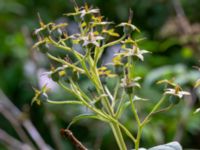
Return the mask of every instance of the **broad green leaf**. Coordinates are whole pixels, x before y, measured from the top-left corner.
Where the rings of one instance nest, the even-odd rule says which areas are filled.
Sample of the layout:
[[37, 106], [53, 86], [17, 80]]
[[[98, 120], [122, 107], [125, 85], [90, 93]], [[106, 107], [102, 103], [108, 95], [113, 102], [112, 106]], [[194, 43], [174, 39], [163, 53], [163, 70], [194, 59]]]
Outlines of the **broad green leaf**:
[[156, 146], [149, 149], [147, 150], [182, 150], [182, 149], [181, 145], [177, 142], [173, 142], [163, 145]]
[[[181, 145], [177, 142], [175, 142], [177, 141], [166, 144], [153, 147], [148, 149], [144, 148], [139, 148], [139, 150], [182, 150], [182, 149]], [[134, 148], [133, 150], [135, 150]]]

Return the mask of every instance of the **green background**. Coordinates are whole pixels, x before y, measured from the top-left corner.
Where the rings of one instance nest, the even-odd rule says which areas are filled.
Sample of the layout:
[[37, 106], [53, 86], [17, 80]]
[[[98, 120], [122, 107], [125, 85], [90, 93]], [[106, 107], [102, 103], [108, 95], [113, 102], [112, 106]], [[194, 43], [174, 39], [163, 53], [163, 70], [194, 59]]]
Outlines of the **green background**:
[[[192, 148], [200, 149], [200, 145], [199, 141], [200, 135], [200, 114], [192, 114], [199, 105], [199, 89], [193, 89], [194, 82], [200, 77], [200, 73], [194, 67], [199, 65], [200, 41], [200, 4], [199, 0], [180, 0], [181, 8], [185, 11], [182, 20], [178, 17], [177, 10], [173, 0], [94, 0], [86, 1], [92, 6], [100, 8], [101, 12], [108, 20], [112, 20], [117, 24], [128, 20], [129, 7], [134, 11], [133, 22], [142, 32], [136, 37], [145, 37], [146, 39], [140, 43], [140, 47], [152, 52], [152, 54], [145, 56], [145, 61], [136, 64], [137, 74], [143, 77], [142, 83], [143, 88], [137, 92], [144, 97], [155, 100], [159, 99], [163, 89], [155, 84], [157, 80], [165, 78], [171, 79], [172, 77], [186, 89], [192, 93], [192, 99], [184, 100], [172, 110], [169, 112], [156, 115], [150, 124], [144, 130], [141, 143], [141, 147], [148, 147], [169, 142], [174, 140], [178, 140], [184, 148]], [[65, 18], [62, 14], [73, 11], [73, 4], [68, 0], [0, 0], [0, 88], [14, 104], [30, 118], [46, 143], [55, 149], [74, 149], [68, 140], [61, 138], [59, 132], [60, 128], [65, 128], [74, 116], [84, 111], [84, 108], [69, 106], [54, 106], [46, 104], [41, 106], [34, 105], [30, 105], [34, 92], [32, 87], [38, 87], [39, 83], [37, 72], [41, 69], [49, 69], [48, 60], [41, 54], [31, 48], [35, 40], [33, 33], [34, 29], [39, 28], [37, 13], [39, 12], [45, 23]], [[78, 139], [91, 149], [113, 150], [117, 149], [113, 136], [108, 126], [97, 121], [87, 119], [79, 122], [71, 128]], [[5, 118], [3, 114], [0, 114], [0, 128], [15, 138], [19, 139], [10, 122]], [[126, 125], [133, 131], [136, 130], [133, 125], [132, 115], [126, 112], [124, 120]], [[70, 97], [62, 91], [55, 88], [51, 93], [57, 99]], [[151, 102], [149, 102], [142, 108], [145, 114], [151, 107]], [[4, 143], [0, 141], [0, 149], [7, 149]], [[88, 81], [82, 81], [82, 86], [89, 85]], [[133, 146], [127, 138], [127, 143], [130, 148]], [[56, 135], [52, 135], [51, 129], [56, 130]], [[76, 1], [80, 6], [84, 1]], [[185, 20], [188, 24], [184, 25]], [[73, 20], [67, 20], [72, 23]], [[111, 84], [115, 81], [110, 81]], [[189, 27], [190, 32], [187, 31]]]

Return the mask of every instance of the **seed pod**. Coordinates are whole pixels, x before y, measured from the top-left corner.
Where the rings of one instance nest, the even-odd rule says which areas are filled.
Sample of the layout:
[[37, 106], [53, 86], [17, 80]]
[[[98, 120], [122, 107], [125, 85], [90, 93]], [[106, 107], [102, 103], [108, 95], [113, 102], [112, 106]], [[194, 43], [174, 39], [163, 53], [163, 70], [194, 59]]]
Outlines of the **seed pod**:
[[48, 28], [44, 28], [46, 29], [41, 30], [41, 32], [40, 32], [43, 37], [48, 37], [50, 33]]
[[87, 47], [89, 50], [92, 49], [95, 45], [93, 43], [89, 43], [88, 45], [87, 43]]
[[58, 81], [60, 76], [59, 77], [59, 72], [57, 71], [53, 72], [51, 75], [51, 79], [56, 82]]
[[96, 25], [96, 30], [98, 33], [102, 33], [103, 29], [103, 26], [99, 25], [97, 27]]
[[127, 48], [132, 48], [133, 46], [133, 44], [131, 43], [126, 43], [125, 46]]
[[114, 67], [115, 71], [114, 69], [115, 73], [116, 74], [120, 76], [123, 75], [124, 71], [124, 67], [121, 65], [115, 65], [115, 69]]
[[59, 28], [57, 28], [51, 31], [51, 35], [55, 38], [60, 38], [62, 35], [62, 30]]
[[65, 72], [68, 77], [72, 77], [73, 75], [73, 71], [74, 73], [73, 69], [68, 67], [69, 68], [65, 68]]
[[48, 99], [48, 95], [46, 93], [42, 92], [42, 94], [41, 92], [38, 98], [41, 102], [47, 102]]
[[63, 78], [65, 82], [69, 83], [69, 79], [72, 79], [73, 81], [77, 81], [79, 76], [78, 77], [78, 72], [73, 70], [72, 68], [66, 68], [65, 70], [65, 74], [64, 78]]
[[61, 37], [62, 39], [66, 39], [67, 38], [67, 34], [66, 33], [62, 31]]
[[88, 86], [87, 90], [92, 93], [96, 92], [96, 89], [94, 85], [89, 85], [89, 88]]
[[123, 31], [126, 35], [130, 34], [132, 31], [131, 27], [127, 26], [124, 26]]
[[177, 96], [171, 95], [169, 99], [170, 103], [174, 104], [175, 105], [179, 103], [180, 102], [180, 98]]
[[45, 43], [39, 45], [38, 47], [40, 52], [44, 53], [44, 54], [48, 52], [50, 47], [49, 48], [49, 43], [48, 45], [45, 41]]
[[70, 83], [69, 77], [66, 75], [64, 76], [63, 77], [63, 81], [67, 83]]
[[90, 14], [85, 14], [84, 17], [84, 21], [87, 23], [85, 24], [89, 24], [92, 18], [92, 15]]
[[128, 62], [128, 58], [126, 57], [122, 57], [121, 60], [122, 63], [125, 64]]
[[73, 71], [72, 79], [73, 81], [77, 81], [78, 79], [78, 72], [77, 71]]
[[71, 78], [73, 74], [72, 68], [65, 68], [64, 72], [65, 70], [65, 75], [63, 76], [63, 80], [67, 83], [69, 83], [69, 78]]
[[123, 87], [125, 88], [125, 92], [129, 95], [133, 93], [133, 87], [131, 86], [125, 86], [127, 87]]
[[106, 76], [102, 75], [101, 77], [100, 75], [100, 80], [103, 85], [105, 85], [107, 83], [106, 78]]
[[103, 107], [102, 103], [100, 102], [102, 101], [99, 101], [95, 103], [94, 106], [99, 109], [102, 109]]
[[70, 39], [66, 39], [68, 40], [65, 40], [66, 45], [69, 47], [73, 47], [72, 40]]

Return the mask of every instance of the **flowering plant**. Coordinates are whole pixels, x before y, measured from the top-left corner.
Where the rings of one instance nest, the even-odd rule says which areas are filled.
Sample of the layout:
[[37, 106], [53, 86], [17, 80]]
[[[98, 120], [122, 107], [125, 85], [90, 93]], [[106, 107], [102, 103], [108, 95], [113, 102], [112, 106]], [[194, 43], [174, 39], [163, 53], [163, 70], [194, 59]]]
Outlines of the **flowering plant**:
[[[62, 29], [68, 27], [67, 23], [56, 24], [52, 22], [45, 24], [39, 16], [40, 26], [35, 32], [38, 38], [38, 42], [32, 47], [36, 48], [43, 53], [51, 60], [57, 62], [58, 66], [51, 69], [49, 76], [54, 81], [68, 93], [74, 95], [75, 100], [58, 101], [50, 100], [47, 94], [47, 86], [45, 86], [40, 90], [35, 90], [36, 94], [32, 102], [39, 104], [43, 102], [47, 102], [53, 104], [66, 104], [81, 105], [91, 110], [89, 114], [82, 114], [74, 118], [68, 128], [75, 122], [80, 119], [87, 118], [97, 119], [106, 123], [110, 126], [120, 150], [126, 150], [127, 148], [124, 138], [125, 134], [133, 142], [136, 150], [139, 150], [141, 136], [143, 128], [150, 120], [153, 115], [158, 112], [161, 106], [169, 94], [171, 98], [171, 105], [176, 105], [183, 96], [190, 93], [181, 90], [180, 86], [167, 80], [160, 82], [161, 83], [166, 82], [173, 88], [168, 88], [164, 93], [162, 98], [158, 101], [145, 118], [140, 118], [140, 113], [135, 104], [138, 100], [144, 101], [148, 100], [139, 97], [135, 93], [136, 88], [142, 88], [139, 81], [140, 81], [141, 77], [135, 76], [134, 63], [137, 61], [144, 61], [144, 54], [149, 53], [148, 51], [139, 48], [138, 43], [141, 39], [135, 39], [133, 36], [133, 32], [141, 32], [138, 28], [132, 24], [132, 11], [130, 11], [130, 16], [127, 22], [121, 23], [115, 27], [123, 27], [123, 35], [116, 33], [112, 22], [105, 21], [101, 15], [99, 9], [94, 9], [86, 4], [82, 7], [75, 6], [75, 12], [66, 14], [64, 16], [73, 16], [79, 27], [79, 33], [70, 35]], [[121, 121], [125, 107], [130, 107], [137, 123], [137, 134], [132, 133]], [[121, 50], [113, 55], [112, 62], [104, 65], [101, 60], [104, 52], [107, 48], [117, 44], [121, 44]], [[90, 88], [96, 95], [89, 95], [80, 88], [80, 76], [86, 77], [91, 81], [93, 88]], [[66, 57], [69, 53], [76, 59], [72, 59], [68, 57], [62, 58], [57, 56], [50, 50], [53, 48], [57, 48], [66, 52]], [[114, 90], [108, 88], [107, 81], [111, 78], [115, 78], [116, 82]], [[81, 47], [81, 51], [77, 50], [74, 45], [78, 45]], [[119, 39], [112, 40], [117, 37]], [[97, 106], [98, 103], [102, 104]]]

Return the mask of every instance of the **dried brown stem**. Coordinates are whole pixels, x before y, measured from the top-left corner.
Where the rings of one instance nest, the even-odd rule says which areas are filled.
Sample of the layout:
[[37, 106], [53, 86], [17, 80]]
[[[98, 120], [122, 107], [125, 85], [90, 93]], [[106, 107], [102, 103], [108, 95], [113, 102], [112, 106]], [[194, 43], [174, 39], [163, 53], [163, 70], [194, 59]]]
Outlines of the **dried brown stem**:
[[61, 129], [60, 132], [62, 136], [68, 138], [72, 144], [76, 147], [77, 150], [89, 150], [77, 139], [69, 129]]
[[55, 145], [56, 150], [63, 150], [63, 149], [60, 136], [59, 135], [58, 130], [59, 130], [56, 125], [55, 121], [55, 117], [52, 113], [47, 110], [45, 112], [45, 121], [48, 126], [49, 127], [51, 136]]

